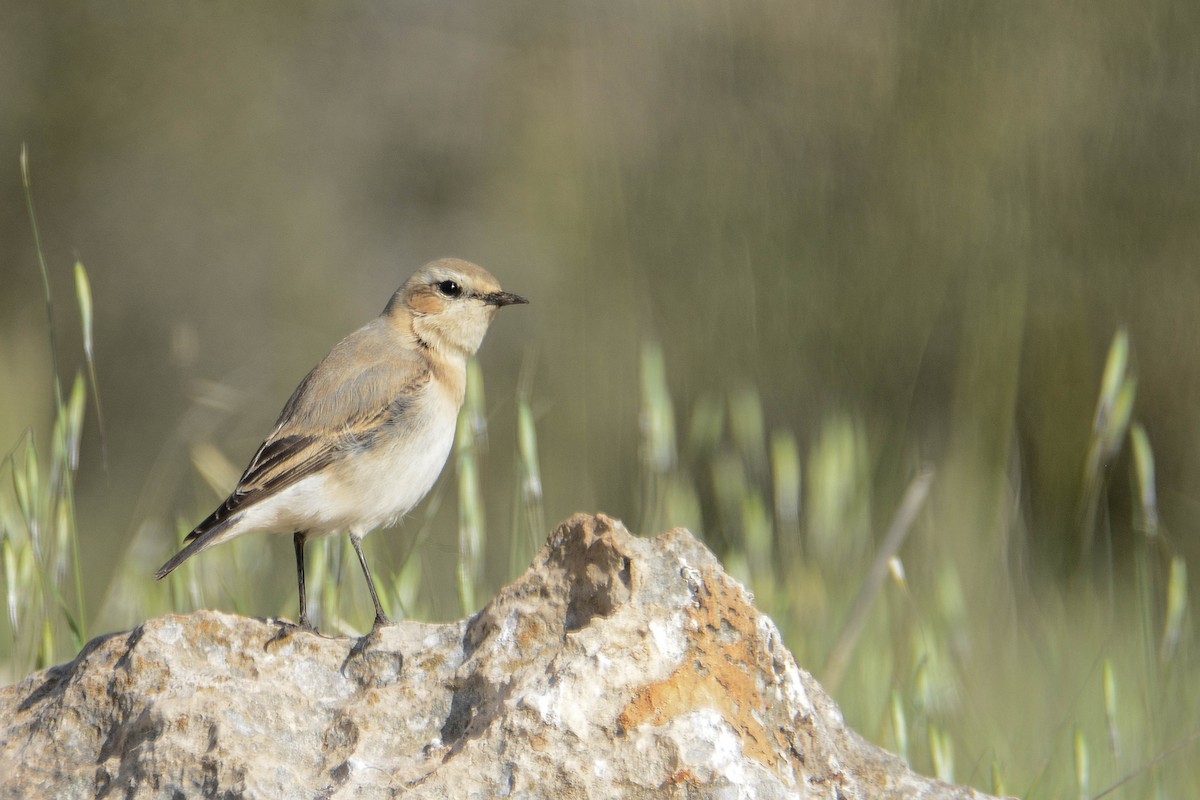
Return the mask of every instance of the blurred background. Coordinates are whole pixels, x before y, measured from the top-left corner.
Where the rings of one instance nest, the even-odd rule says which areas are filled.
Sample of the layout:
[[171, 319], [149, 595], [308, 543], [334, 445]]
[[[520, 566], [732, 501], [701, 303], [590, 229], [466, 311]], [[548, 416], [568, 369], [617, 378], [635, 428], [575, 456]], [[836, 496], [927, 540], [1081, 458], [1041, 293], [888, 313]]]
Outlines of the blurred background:
[[[551, 526], [575, 510], [607, 511], [646, 536], [683, 524], [705, 539], [775, 618], [800, 663], [830, 685], [852, 725], [928, 773], [1029, 797], [1088, 796], [1142, 797], [1199, 795], [1200, 676], [1187, 571], [1200, 555], [1200, 268], [1200, 4], [1160, 0], [1071, 3], [402, 3], [0, 3], [0, 450], [7, 620], [0, 649], [4, 681], [73, 655], [81, 638], [131, 626], [153, 613], [207, 606], [256, 615], [295, 614], [294, 561], [287, 537], [255, 537], [205, 554], [169, 584], [154, 585], [151, 573], [232, 485], [299, 379], [341, 337], [377, 314], [396, 287], [423, 262], [450, 254], [479, 262], [532, 304], [500, 314], [481, 352], [470, 427], [433, 497], [395, 531], [368, 538], [395, 616], [446, 620], [475, 609], [523, 567]], [[54, 480], [54, 334], [64, 395], [86, 360], [74, 264], [90, 277], [95, 372], [104, 419], [103, 443], [89, 383], [76, 475]], [[356, 567], [335, 540], [318, 555], [319, 617], [330, 630], [365, 630], [371, 615]], [[41, 473], [51, 488], [70, 482], [70, 502], [44, 501], [45, 531], [70, 529], [58, 548], [38, 544], [19, 477]], [[54, 313], [51, 329], [17, 155], [25, 144]]]

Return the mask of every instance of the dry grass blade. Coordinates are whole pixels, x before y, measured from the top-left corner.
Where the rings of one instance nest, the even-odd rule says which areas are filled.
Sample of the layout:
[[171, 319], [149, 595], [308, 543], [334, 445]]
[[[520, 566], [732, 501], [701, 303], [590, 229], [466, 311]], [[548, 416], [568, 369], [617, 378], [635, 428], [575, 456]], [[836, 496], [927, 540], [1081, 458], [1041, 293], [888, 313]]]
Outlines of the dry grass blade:
[[102, 464], [107, 471], [108, 464], [107, 432], [102, 409], [94, 356], [93, 319], [93, 302], [90, 281], [83, 263], [77, 260], [74, 267], [76, 294], [79, 306], [85, 359], [97, 418], [97, 425], [99, 433]]
[[1136, 380], [1128, 374], [1129, 340], [1127, 332], [1122, 327], [1115, 335], [1109, 349], [1101, 382], [1101, 387], [1094, 415], [1090, 442], [1085, 462], [1081, 495], [1080, 526], [1081, 555], [1085, 560], [1090, 557], [1095, 537], [1097, 515], [1105, 488], [1105, 467], [1117, 453], [1128, 429], [1136, 392]]
[[1166, 613], [1159, 660], [1164, 664], [1172, 659], [1179, 645], [1188, 604], [1187, 575], [1187, 566], [1184, 559], [1177, 555], [1171, 559], [1167, 591]]
[[458, 485], [458, 555], [457, 566], [459, 602], [462, 613], [469, 614], [477, 610], [475, 590], [482, 573], [482, 556], [485, 539], [485, 522], [483, 501], [478, 470], [478, 461], [486, 429], [484, 425], [482, 376], [473, 358], [468, 365], [468, 392], [458, 423], [455, 448]]
[[1120, 757], [1120, 740], [1117, 722], [1117, 694], [1116, 681], [1111, 658], [1105, 658], [1103, 664], [1103, 692], [1106, 726], [1110, 753], [1114, 759]]
[[823, 670], [822, 681], [831, 693], [835, 693], [842, 680], [851, 655], [865, 625], [870, 608], [887, 575], [890, 561], [897, 554], [927, 496], [934, 476], [932, 469], [926, 468], [913, 478], [908, 487], [856, 598], [845, 623], [831, 651]]
[[1100, 792], [1092, 796], [1091, 800], [1100, 800], [1116, 792], [1124, 786], [1142, 775], [1156, 768], [1162, 763], [1185, 749], [1194, 743], [1200, 740], [1200, 731], [1196, 731], [1166, 750], [1161, 752], [1116, 782]]
[[518, 574], [526, 565], [537, 548], [539, 539], [546, 532], [543, 509], [543, 490], [538, 451], [536, 424], [527, 394], [522, 390], [517, 397], [517, 454], [518, 494], [514, 503], [509, 564], [510, 574]]
[[1148, 435], [1141, 423], [1134, 423], [1130, 430], [1130, 438], [1134, 458], [1138, 519], [1134, 522], [1148, 537], [1153, 538], [1159, 534], [1159, 521], [1154, 458]]
[[49, 338], [53, 371], [56, 409], [60, 414], [63, 406], [63, 399], [58, 370], [59, 361], [54, 321], [53, 302], [48, 272], [33, 200], [27, 146], [22, 142], [20, 154], [20, 168], [27, 209], [34, 241], [35, 249], [42, 280], [47, 318], [47, 330]]

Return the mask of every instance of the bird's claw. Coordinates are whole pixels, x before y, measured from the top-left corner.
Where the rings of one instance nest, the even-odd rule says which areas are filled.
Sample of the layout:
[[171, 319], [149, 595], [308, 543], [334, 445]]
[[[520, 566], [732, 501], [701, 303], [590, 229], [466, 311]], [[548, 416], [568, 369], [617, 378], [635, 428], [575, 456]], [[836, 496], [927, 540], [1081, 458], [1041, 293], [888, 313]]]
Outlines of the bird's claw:
[[296, 623], [281, 619], [272, 620], [279, 627], [275, 633], [264, 645], [264, 651], [270, 649], [271, 646], [283, 643], [297, 633], [306, 633], [325, 638], [333, 638], [321, 633], [307, 618], [301, 618], [300, 622]]

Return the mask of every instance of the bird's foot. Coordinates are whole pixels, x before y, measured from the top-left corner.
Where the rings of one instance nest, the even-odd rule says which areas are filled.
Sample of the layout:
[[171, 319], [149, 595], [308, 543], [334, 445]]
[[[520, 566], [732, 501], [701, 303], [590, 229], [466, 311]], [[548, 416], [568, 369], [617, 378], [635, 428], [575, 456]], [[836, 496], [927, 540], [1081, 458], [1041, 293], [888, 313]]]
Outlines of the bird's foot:
[[264, 651], [275, 645], [281, 644], [297, 633], [306, 633], [318, 636], [322, 638], [333, 638], [323, 634], [313, 626], [306, 616], [302, 616], [298, 623], [294, 623], [287, 620], [279, 619], [272, 620], [278, 627], [276, 632], [264, 645]]
[[382, 641], [382, 628], [390, 623], [384, 618], [377, 620], [370, 631], [358, 638], [347, 654], [341, 668], [342, 674], [352, 678], [364, 687], [389, 685], [397, 680], [403, 668], [403, 656], [401, 652], [389, 650], [385, 647], [377, 647]]
[[359, 638], [349, 653], [348, 658], [358, 656], [364, 655], [369, 647], [380, 639], [380, 634], [383, 627], [392, 624], [388, 618], [382, 611], [377, 609], [374, 621], [371, 630]]
[[348, 658], [360, 657], [365, 655], [369, 647], [380, 640], [380, 634], [383, 626], [389, 623], [386, 617], [383, 618], [377, 617], [370, 631], [359, 637], [348, 654]]

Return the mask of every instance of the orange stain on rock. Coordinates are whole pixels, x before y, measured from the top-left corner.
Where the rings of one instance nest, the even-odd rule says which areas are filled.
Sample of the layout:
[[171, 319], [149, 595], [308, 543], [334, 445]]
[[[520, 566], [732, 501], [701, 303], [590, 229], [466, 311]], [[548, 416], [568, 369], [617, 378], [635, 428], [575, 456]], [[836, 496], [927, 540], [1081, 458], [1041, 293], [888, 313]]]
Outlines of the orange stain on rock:
[[686, 611], [694, 624], [688, 632], [688, 649], [685, 662], [665, 679], [643, 687], [625, 707], [616, 721], [624, 731], [645, 723], [660, 725], [681, 714], [703, 708], [715, 709], [739, 735], [745, 753], [766, 766], [774, 767], [779, 759], [769, 734], [760, 721], [766, 711], [766, 704], [755, 678], [763, 669], [770, 670], [770, 656], [764, 651], [751, 608], [737, 587], [707, 570], [702, 573], [695, 604]]

